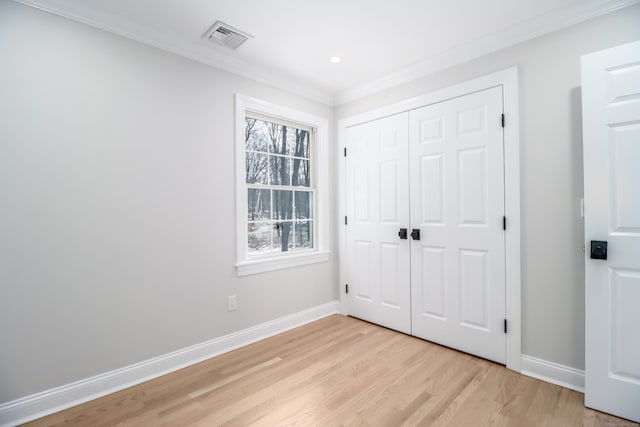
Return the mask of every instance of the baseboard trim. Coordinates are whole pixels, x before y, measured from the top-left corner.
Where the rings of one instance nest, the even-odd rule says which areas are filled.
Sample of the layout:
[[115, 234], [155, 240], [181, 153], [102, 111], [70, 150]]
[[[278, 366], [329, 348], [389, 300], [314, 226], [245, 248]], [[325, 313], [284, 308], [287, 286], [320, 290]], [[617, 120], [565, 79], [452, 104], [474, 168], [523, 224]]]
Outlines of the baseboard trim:
[[585, 371], [551, 362], [530, 356], [523, 355], [521, 365], [521, 373], [528, 376], [567, 388], [584, 393], [585, 375]]
[[203, 361], [238, 348], [278, 334], [339, 312], [339, 301], [333, 301], [328, 303], [273, 320], [233, 333], [125, 367], [5, 403], [0, 405], [0, 426], [12, 426], [30, 421], [161, 376]]

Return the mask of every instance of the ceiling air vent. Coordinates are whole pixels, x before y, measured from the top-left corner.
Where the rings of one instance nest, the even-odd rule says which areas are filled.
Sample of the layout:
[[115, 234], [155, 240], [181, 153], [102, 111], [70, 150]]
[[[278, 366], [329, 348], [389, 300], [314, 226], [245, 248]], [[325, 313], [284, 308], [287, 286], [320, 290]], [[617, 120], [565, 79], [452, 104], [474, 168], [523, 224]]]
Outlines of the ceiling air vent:
[[202, 37], [202, 39], [210, 41], [232, 49], [236, 49], [249, 38], [254, 37], [246, 33], [236, 29], [218, 20]]

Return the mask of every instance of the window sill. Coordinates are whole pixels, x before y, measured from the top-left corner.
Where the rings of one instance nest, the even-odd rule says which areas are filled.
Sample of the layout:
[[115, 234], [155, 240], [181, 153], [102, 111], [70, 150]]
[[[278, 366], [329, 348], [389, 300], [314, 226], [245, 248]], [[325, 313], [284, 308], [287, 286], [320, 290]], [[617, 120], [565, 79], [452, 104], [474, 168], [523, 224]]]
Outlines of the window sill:
[[295, 267], [317, 263], [327, 262], [330, 254], [327, 250], [320, 252], [316, 252], [277, 257], [257, 260], [246, 261], [236, 264], [236, 267], [238, 276], [243, 276], [277, 270]]

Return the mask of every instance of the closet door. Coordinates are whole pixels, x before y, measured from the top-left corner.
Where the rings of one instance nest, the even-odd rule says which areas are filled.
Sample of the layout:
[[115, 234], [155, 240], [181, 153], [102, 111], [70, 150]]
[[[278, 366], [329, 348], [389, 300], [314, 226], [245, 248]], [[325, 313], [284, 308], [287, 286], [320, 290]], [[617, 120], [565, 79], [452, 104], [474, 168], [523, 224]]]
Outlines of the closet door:
[[413, 335], [504, 364], [506, 355], [504, 326], [505, 312], [505, 244], [503, 226], [504, 204], [504, 176], [502, 112], [502, 87], [497, 87], [421, 108], [410, 113], [411, 228], [420, 231], [420, 240], [412, 240], [411, 256], [412, 310], [412, 331]]
[[410, 303], [410, 242], [399, 236], [400, 229], [409, 226], [408, 154], [408, 113], [403, 113], [346, 129], [348, 154], [346, 159], [347, 197], [347, 247], [348, 303], [350, 315], [410, 334], [411, 326]]

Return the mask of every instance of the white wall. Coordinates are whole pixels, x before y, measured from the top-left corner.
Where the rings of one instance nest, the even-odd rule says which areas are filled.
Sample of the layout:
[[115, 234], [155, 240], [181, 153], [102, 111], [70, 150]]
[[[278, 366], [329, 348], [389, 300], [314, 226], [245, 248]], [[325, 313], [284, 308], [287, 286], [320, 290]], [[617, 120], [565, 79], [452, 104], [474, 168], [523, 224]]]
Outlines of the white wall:
[[640, 4], [498, 52], [479, 59], [336, 108], [336, 120], [429, 92], [467, 80], [517, 65], [520, 73], [522, 256], [523, 354], [579, 369], [584, 369], [584, 256], [582, 250], [584, 235], [579, 202], [583, 194], [582, 177], [582, 153], [580, 79], [580, 55], [640, 39]]
[[[337, 299], [337, 253], [327, 263], [240, 278], [235, 275], [234, 93], [245, 94], [332, 120], [333, 109], [213, 68], [9, 1], [0, 1], [0, 403], [99, 374]], [[238, 294], [238, 310], [229, 314], [226, 309], [227, 295]]]

